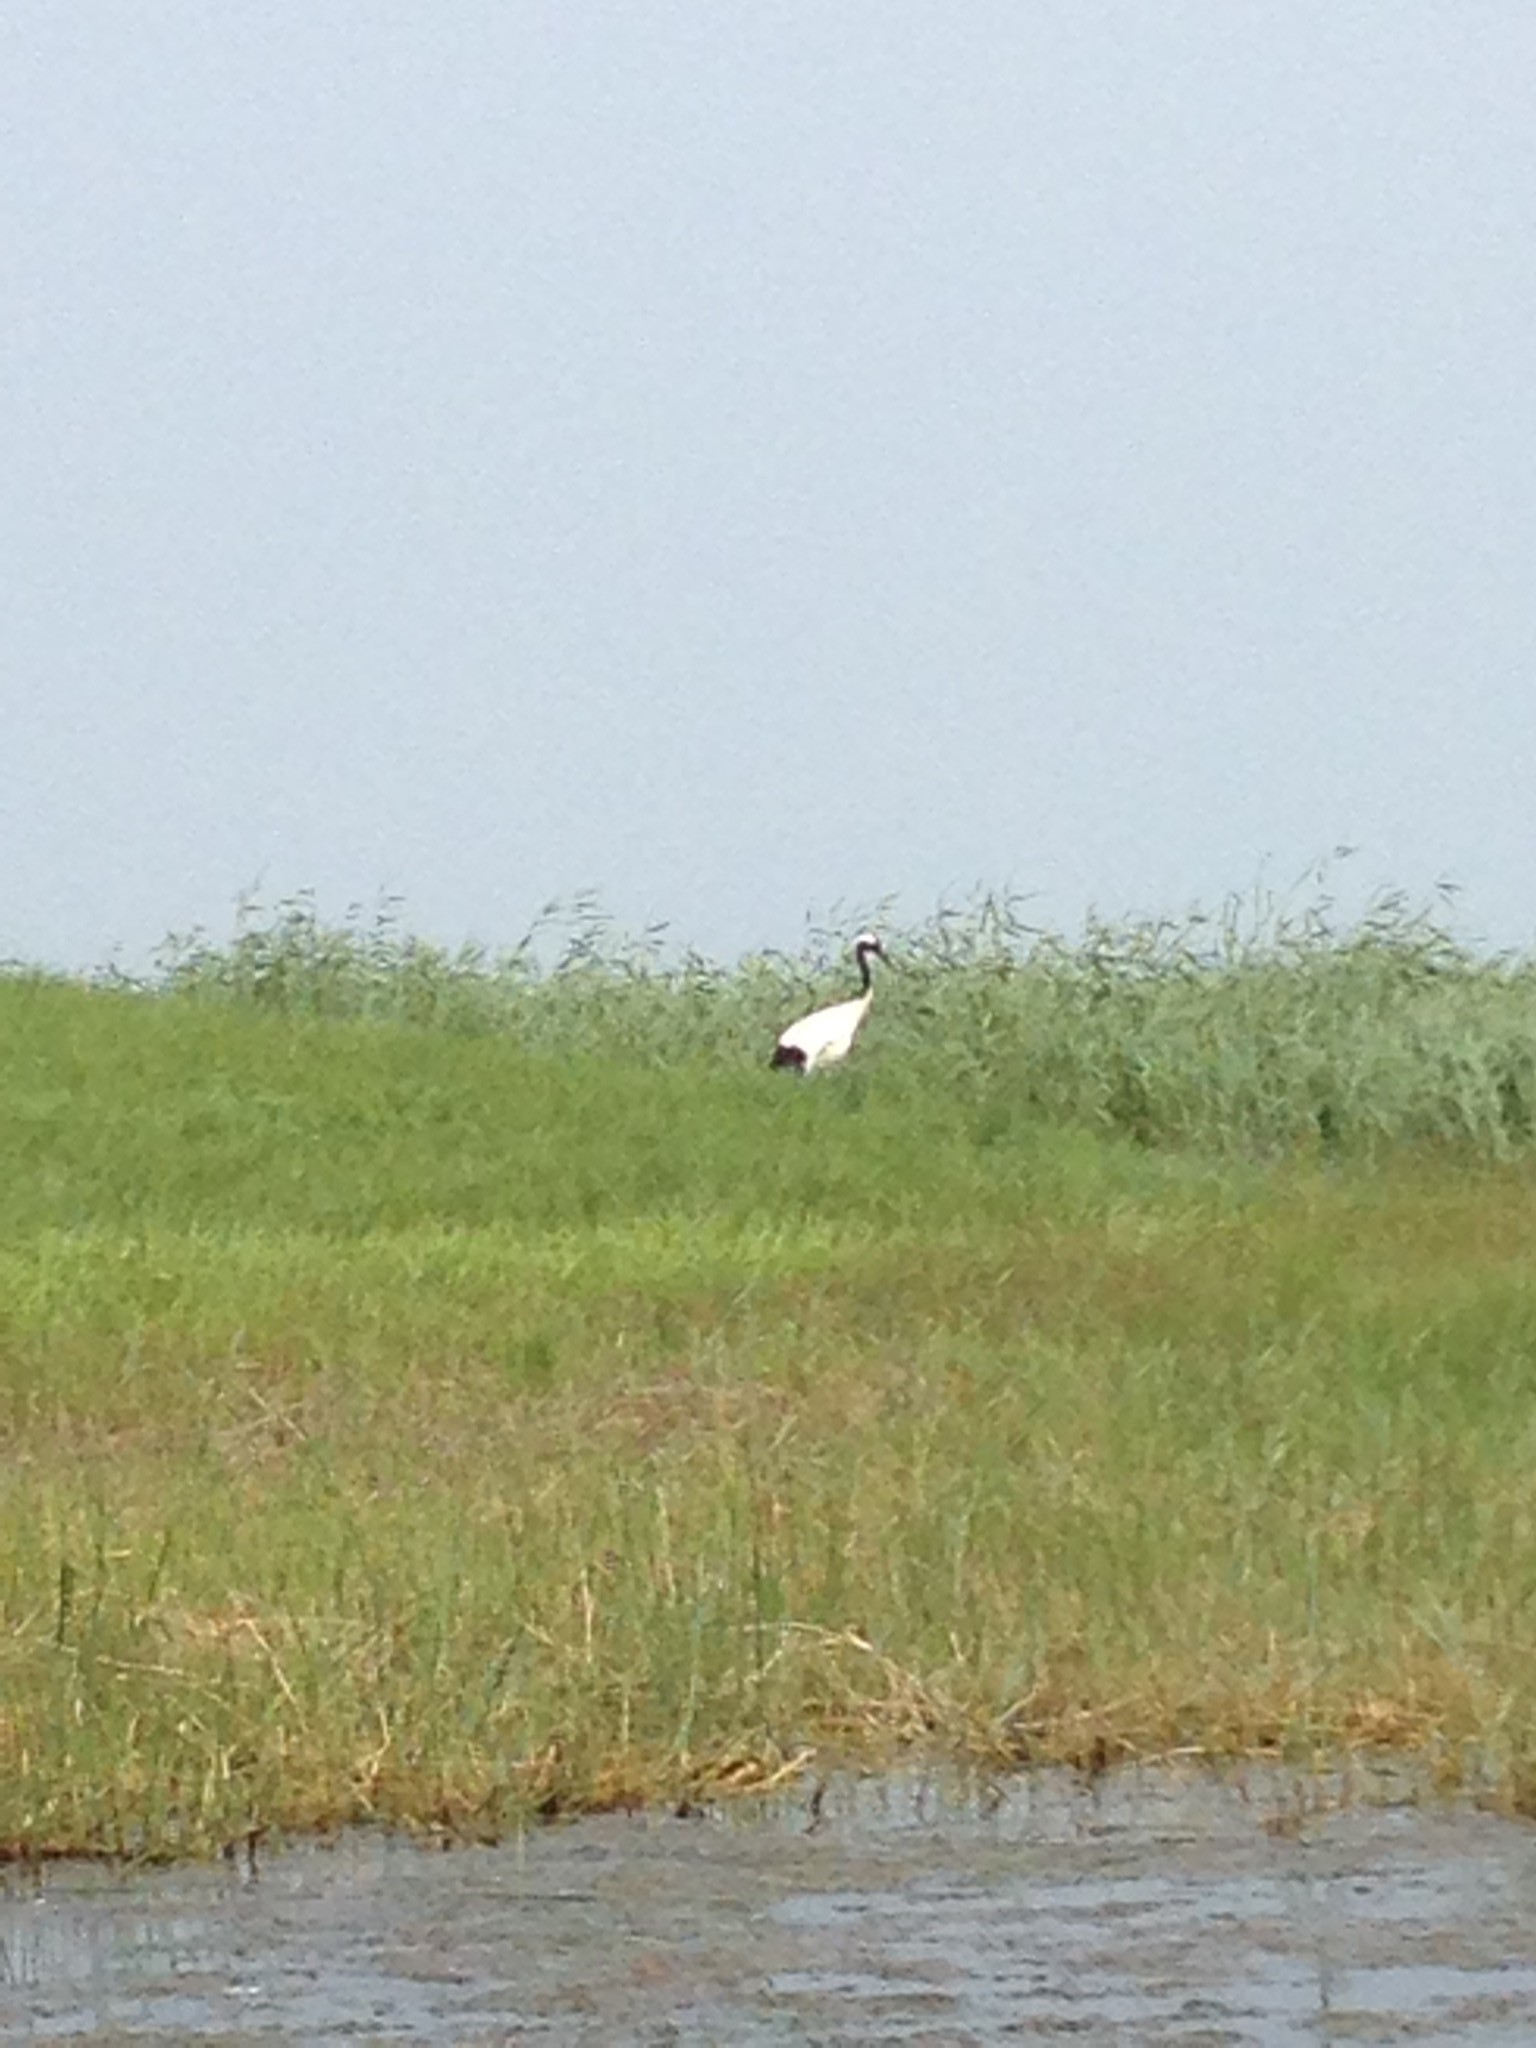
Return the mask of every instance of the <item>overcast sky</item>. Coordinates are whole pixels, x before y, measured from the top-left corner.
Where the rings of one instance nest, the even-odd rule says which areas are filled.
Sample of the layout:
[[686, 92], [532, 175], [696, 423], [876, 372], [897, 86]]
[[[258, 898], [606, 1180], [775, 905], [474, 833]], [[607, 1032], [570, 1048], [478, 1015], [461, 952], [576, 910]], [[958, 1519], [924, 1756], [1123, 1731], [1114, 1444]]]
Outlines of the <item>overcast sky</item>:
[[398, 891], [410, 926], [443, 939], [513, 940], [546, 898], [594, 887], [616, 915], [722, 954], [796, 940], [807, 912], [895, 897], [911, 917], [983, 883], [1029, 891], [1050, 920], [1213, 901], [1353, 843], [1355, 884], [1462, 885], [1463, 927], [1503, 946], [1536, 940], [1536, 17], [1528, 0], [946, 0], [691, 1], [443, 0], [438, 6], [10, 0], [0, 14], [0, 953], [77, 966], [141, 958], [169, 928], [229, 928], [237, 894], [314, 888], [325, 911]]

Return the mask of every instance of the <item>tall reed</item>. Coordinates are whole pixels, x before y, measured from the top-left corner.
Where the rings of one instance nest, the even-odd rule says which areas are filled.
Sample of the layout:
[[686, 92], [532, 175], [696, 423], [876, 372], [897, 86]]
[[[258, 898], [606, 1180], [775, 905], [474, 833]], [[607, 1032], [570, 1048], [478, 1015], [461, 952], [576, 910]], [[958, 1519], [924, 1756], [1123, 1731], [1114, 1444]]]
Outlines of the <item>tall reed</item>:
[[[1336, 923], [1327, 897], [1289, 911], [1263, 897], [1176, 919], [1091, 923], [1076, 940], [1033, 927], [1018, 899], [990, 895], [887, 937], [897, 968], [883, 983], [861, 1058], [898, 1063], [918, 1086], [942, 1086], [989, 1121], [1016, 1116], [1128, 1133], [1139, 1141], [1266, 1150], [1434, 1140], [1501, 1157], [1526, 1149], [1536, 1134], [1536, 958], [1479, 956], [1427, 911], [1387, 894], [1353, 922]], [[751, 1063], [787, 1017], [847, 982], [838, 936], [813, 932], [799, 957], [760, 953], [728, 965], [668, 950], [662, 931], [625, 936], [589, 901], [550, 911], [519, 944], [501, 953], [433, 947], [402, 931], [393, 905], [331, 925], [302, 897], [267, 915], [250, 905], [228, 944], [193, 936], [168, 942], [150, 985], [163, 992], [302, 1015], [387, 1019], [463, 1033], [502, 1033], [528, 1049], [670, 1063], [696, 1058]]]

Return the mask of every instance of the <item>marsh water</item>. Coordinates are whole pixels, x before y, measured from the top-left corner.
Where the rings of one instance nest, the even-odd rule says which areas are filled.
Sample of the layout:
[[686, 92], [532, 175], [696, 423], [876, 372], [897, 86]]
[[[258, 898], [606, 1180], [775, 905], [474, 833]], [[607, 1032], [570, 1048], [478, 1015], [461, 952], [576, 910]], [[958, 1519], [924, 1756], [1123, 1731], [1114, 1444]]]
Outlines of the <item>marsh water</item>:
[[10, 1873], [0, 1888], [0, 2031], [7, 2040], [685, 2043], [981, 2043], [1000, 2041], [1239, 2043], [1536, 2042], [1536, 1828], [1471, 1809], [1393, 1797], [1389, 1780], [1368, 1787], [1254, 1771], [1219, 1774], [1163, 1768], [1085, 1780], [1051, 1772], [980, 1785], [913, 1776], [837, 1779], [760, 1809], [732, 1805], [686, 1818], [609, 1816], [544, 1827], [496, 1848], [437, 1850], [367, 1833], [219, 1865], [134, 1873], [78, 1866]]

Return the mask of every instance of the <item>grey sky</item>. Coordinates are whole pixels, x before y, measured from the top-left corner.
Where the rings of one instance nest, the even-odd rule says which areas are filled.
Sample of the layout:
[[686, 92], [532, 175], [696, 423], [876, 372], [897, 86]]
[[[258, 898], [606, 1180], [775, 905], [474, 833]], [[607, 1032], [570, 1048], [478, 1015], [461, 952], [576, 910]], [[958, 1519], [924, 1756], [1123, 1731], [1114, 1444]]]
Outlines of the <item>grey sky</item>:
[[1536, 15], [1525, 0], [1372, 0], [694, 4], [199, 5], [12, 0], [0, 22], [0, 952], [85, 966], [200, 921], [224, 932], [238, 890], [314, 887], [328, 911], [395, 889], [418, 930], [510, 940], [546, 897], [592, 885], [624, 921], [658, 918], [712, 952], [795, 940], [806, 911], [895, 895], [913, 916], [979, 882], [1036, 891], [1051, 918], [1208, 902], [1352, 841], [1359, 882], [1462, 883], [1466, 928], [1508, 945], [1536, 937]]

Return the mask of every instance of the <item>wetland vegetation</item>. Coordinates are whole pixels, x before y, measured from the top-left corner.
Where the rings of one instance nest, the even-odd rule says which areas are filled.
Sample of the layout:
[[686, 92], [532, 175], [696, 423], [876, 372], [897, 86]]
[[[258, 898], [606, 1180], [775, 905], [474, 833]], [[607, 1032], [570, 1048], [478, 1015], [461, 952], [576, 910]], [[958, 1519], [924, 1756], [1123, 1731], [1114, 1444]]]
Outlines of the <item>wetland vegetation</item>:
[[500, 959], [418, 945], [387, 919], [328, 928], [305, 902], [247, 921], [229, 943], [176, 942], [142, 986], [11, 971], [0, 998], [0, 1851], [201, 1854], [253, 1831], [375, 1819], [488, 1837], [531, 1813], [710, 1795], [923, 1745], [999, 1768], [1031, 1761], [1400, 1747], [1519, 1806], [1536, 1796], [1536, 966], [1473, 956], [1395, 903], [1340, 931], [1316, 910], [1036, 935], [1002, 902], [887, 938], [897, 959], [849, 1068], [803, 1084], [766, 1068], [775, 1029], [847, 982], [836, 947], [721, 966], [613, 938], [590, 913]]

